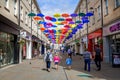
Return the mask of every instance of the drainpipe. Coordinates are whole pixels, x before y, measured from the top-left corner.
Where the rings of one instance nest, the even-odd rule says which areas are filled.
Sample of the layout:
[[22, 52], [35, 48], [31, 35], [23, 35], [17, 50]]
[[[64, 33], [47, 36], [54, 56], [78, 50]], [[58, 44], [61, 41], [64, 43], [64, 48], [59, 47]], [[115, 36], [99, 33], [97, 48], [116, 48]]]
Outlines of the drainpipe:
[[[19, 46], [19, 63], [23, 62], [22, 61], [22, 44], [19, 44], [20, 48]], [[21, 12], [20, 5], [20, 1], [22, 0], [17, 0], [19, 1], [18, 4], [18, 26], [20, 27], [20, 10]], [[20, 33], [21, 33], [21, 29], [20, 28], [19, 36], [19, 41], [23, 40], [22, 39]]]

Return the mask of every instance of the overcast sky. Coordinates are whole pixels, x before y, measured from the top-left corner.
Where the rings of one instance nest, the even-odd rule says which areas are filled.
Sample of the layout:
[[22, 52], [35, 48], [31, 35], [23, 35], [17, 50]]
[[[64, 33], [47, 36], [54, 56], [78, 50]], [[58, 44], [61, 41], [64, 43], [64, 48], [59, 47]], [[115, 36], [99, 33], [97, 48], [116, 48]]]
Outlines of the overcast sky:
[[48, 16], [52, 16], [56, 13], [70, 13], [68, 14], [74, 13], [75, 10], [78, 4], [79, 0], [37, 0], [38, 3], [41, 11], [45, 16], [48, 15]]

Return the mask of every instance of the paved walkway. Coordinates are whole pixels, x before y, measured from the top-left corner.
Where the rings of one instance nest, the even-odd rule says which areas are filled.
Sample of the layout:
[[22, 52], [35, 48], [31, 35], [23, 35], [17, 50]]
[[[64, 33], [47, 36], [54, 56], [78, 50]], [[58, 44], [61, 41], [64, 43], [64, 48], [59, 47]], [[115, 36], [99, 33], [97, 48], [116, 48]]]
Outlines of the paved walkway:
[[[45, 68], [45, 65], [43, 59], [26, 60], [24, 61], [20, 64], [13, 65], [0, 69], [0, 80], [120, 80], [120, 68], [112, 68], [111, 65], [103, 63], [102, 68], [102, 69], [103, 70], [99, 71], [94, 70], [96, 69], [95, 64], [92, 64], [91, 72], [84, 71], [83, 65], [84, 67], [83, 61], [84, 60], [79, 57], [81, 56], [73, 56], [73, 65], [71, 70], [64, 69], [64, 67], [66, 67], [65, 63], [66, 55], [62, 55], [62, 60], [59, 67], [59, 70], [57, 71], [53, 69], [51, 69], [51, 72], [47, 72], [44, 68]], [[53, 63], [52, 66], [53, 67], [54, 67]], [[28, 63], [32, 62], [31, 63], [31, 64]]]

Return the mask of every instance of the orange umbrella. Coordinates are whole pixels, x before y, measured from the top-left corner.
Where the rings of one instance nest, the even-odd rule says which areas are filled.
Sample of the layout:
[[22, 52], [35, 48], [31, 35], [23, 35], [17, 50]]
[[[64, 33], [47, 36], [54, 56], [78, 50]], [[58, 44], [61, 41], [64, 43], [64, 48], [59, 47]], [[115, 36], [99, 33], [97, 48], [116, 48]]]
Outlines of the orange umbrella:
[[46, 29], [43, 27], [41, 27], [40, 30], [43, 31]]
[[34, 20], [43, 20], [41, 17], [37, 16], [36, 17], [35, 15]]
[[61, 15], [63, 16], [61, 17], [69, 17], [69, 14], [65, 13]]
[[66, 21], [63, 21], [60, 23], [64, 25], [67, 24], [69, 23]]

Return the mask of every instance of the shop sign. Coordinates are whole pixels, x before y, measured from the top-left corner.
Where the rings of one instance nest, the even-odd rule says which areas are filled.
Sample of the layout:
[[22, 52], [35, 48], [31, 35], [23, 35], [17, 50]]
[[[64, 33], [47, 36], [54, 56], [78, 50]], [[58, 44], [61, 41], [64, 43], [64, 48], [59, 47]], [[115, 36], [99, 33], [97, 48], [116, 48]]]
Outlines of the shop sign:
[[110, 32], [112, 32], [119, 31], [120, 29], [120, 23], [118, 23], [114, 25], [109, 28]]
[[120, 68], [120, 54], [112, 54], [112, 58], [113, 62], [112, 61], [113, 64], [112, 65], [117, 67], [118, 65]]

